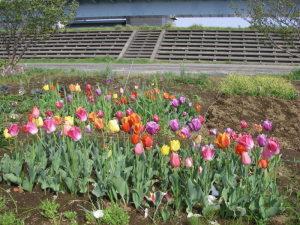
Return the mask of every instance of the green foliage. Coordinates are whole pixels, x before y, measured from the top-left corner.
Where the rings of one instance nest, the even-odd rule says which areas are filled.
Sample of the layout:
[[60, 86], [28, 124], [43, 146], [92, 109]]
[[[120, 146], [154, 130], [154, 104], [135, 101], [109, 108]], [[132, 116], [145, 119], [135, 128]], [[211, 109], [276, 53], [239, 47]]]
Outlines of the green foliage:
[[5, 197], [1, 196], [0, 197], [0, 212], [7, 207], [6, 206], [7, 201]]
[[77, 214], [75, 211], [67, 211], [63, 213], [63, 215], [70, 223], [75, 224], [76, 224]]
[[300, 79], [300, 69], [295, 69], [297, 70], [294, 70], [291, 72], [286, 76], [283, 77], [285, 77], [289, 80], [294, 81], [299, 81]]
[[0, 224], [3, 225], [22, 225], [26, 224], [22, 220], [17, 218], [15, 214], [11, 212], [5, 212], [0, 214]]
[[279, 77], [271, 76], [250, 76], [234, 75], [230, 75], [225, 78], [221, 83], [220, 88], [220, 92], [231, 95], [242, 95], [259, 96], [263, 96], [276, 97], [284, 99], [294, 99], [298, 96], [297, 92], [291, 83], [283, 78]]
[[191, 225], [207, 225], [208, 223], [208, 222], [205, 218], [201, 217], [190, 217], [192, 218], [188, 218], [188, 224]]
[[127, 212], [122, 208], [116, 204], [112, 204], [112, 205], [105, 209], [104, 212], [104, 216], [101, 220], [104, 224], [111, 225], [125, 225], [129, 224], [129, 216]]
[[52, 219], [56, 219], [58, 216], [58, 210], [60, 206], [59, 204], [54, 201], [51, 201], [47, 199], [47, 200], [42, 201], [39, 207], [39, 209], [42, 211], [40, 212], [45, 218]]

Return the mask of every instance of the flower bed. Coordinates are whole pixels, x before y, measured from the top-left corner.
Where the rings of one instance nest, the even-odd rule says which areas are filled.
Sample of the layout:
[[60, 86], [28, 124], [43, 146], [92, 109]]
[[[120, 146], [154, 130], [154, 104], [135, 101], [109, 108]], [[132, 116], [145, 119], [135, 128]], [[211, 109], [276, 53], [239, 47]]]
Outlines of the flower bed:
[[173, 212], [186, 211], [191, 215], [200, 214], [206, 215], [217, 214], [224, 218], [231, 217], [251, 216], [259, 221], [264, 220], [280, 212], [282, 205], [276, 184], [276, 170], [280, 160], [280, 148], [277, 139], [269, 136], [268, 132], [272, 129], [272, 121], [266, 120], [259, 124], [249, 124], [245, 121], [241, 121], [242, 133], [238, 133], [231, 128], [221, 131], [205, 128], [205, 117], [201, 114], [201, 104], [190, 102], [185, 96], [176, 96], [156, 88], [148, 89], [136, 87], [125, 89], [121, 88], [118, 92], [102, 89], [86, 84], [84, 88], [77, 84], [72, 84], [67, 88], [46, 84], [34, 108], [29, 113], [26, 121], [9, 125], [2, 134], [14, 145], [11, 154], [5, 154], [1, 160], [0, 169], [2, 179], [11, 184], [17, 185], [30, 192], [36, 184], [45, 189], [60, 192], [69, 192], [75, 194], [90, 192], [100, 200], [107, 196], [111, 201], [120, 201], [126, 204], [131, 204], [138, 209], [154, 208], [150, 216], [155, 218], [159, 214], [164, 218], [169, 218]]

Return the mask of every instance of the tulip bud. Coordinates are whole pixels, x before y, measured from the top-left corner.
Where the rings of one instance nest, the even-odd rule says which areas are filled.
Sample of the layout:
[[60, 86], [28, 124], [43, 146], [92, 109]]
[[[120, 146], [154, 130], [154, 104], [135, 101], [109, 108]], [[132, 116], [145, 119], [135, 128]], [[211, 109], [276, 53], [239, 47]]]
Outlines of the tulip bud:
[[136, 155], [140, 155], [143, 154], [144, 150], [143, 144], [141, 143], [139, 143], [135, 145], [134, 151]]

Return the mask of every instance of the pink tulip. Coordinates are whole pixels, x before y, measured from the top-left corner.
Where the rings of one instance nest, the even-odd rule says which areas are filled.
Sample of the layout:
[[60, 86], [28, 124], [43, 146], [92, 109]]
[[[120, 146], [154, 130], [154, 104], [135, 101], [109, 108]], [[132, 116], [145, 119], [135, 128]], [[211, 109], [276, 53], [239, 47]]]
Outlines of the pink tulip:
[[191, 168], [193, 165], [193, 159], [190, 157], [189, 157], [185, 159], [185, 165], [187, 168]]
[[72, 127], [71, 127], [67, 134], [73, 141], [77, 141], [81, 139], [82, 138], [81, 131], [79, 127], [74, 126]]
[[123, 112], [119, 111], [118, 110], [115, 114], [115, 117], [120, 121], [121, 120], [123, 116]]
[[263, 120], [262, 126], [265, 131], [271, 131], [272, 129], [272, 122], [269, 120], [265, 120], [264, 122]]
[[130, 108], [129, 107], [126, 111], [126, 116], [130, 116], [133, 112], [134, 111]]
[[43, 127], [46, 131], [48, 134], [53, 132], [57, 129], [56, 128], [55, 120], [51, 118], [48, 118], [44, 120], [44, 124]]
[[157, 123], [159, 122], [159, 116], [155, 114], [154, 116], [153, 114], [153, 121]]
[[205, 161], [210, 161], [214, 158], [215, 152], [214, 147], [211, 145], [205, 145], [204, 147], [203, 145], [201, 152], [202, 156]]
[[247, 150], [251, 150], [254, 146], [254, 142], [251, 135], [247, 134], [245, 134], [239, 137], [238, 138], [237, 140], [239, 144], [243, 145], [246, 149]]
[[242, 152], [241, 157], [242, 163], [245, 165], [250, 165], [251, 163], [251, 159], [248, 153], [249, 152]]
[[199, 115], [198, 118], [200, 121], [201, 125], [205, 123], [205, 117], [201, 115]]
[[247, 122], [245, 120], [241, 120], [240, 123], [240, 127], [243, 129], [247, 128], [248, 126]]
[[82, 108], [84, 107], [79, 107], [76, 111], [76, 115], [81, 122], [83, 122], [87, 120], [88, 116], [86, 109]]
[[63, 127], [62, 133], [64, 134], [62, 135], [68, 136], [68, 134], [69, 130], [73, 127], [71, 125], [65, 124]]
[[37, 133], [38, 133], [38, 129], [35, 123], [31, 122], [29, 122], [23, 126], [23, 129], [25, 133], [29, 133], [33, 135]]
[[265, 149], [271, 152], [276, 155], [280, 153], [280, 146], [277, 139], [271, 137], [271, 139], [270, 137], [267, 141], [267, 145], [266, 143]]
[[45, 113], [46, 116], [49, 117], [53, 117], [54, 114], [53, 113], [51, 110], [47, 110]]
[[59, 109], [63, 108], [64, 105], [63, 100], [60, 100], [56, 102], [55, 105], [57, 109]]
[[173, 168], [177, 168], [180, 167], [181, 159], [180, 161], [180, 156], [176, 153], [171, 153], [170, 158], [170, 163]]
[[103, 118], [104, 114], [105, 113], [101, 110], [100, 109], [97, 113], [97, 115], [99, 118]]
[[20, 130], [19, 126], [16, 124], [11, 124], [8, 128], [8, 133], [13, 137], [17, 136]]
[[144, 153], [144, 148], [142, 143], [139, 143], [135, 145], [134, 152], [136, 155], [140, 155]]
[[33, 117], [34, 119], [35, 117], [35, 119], [39, 117], [40, 115], [40, 111], [36, 106], [34, 107], [33, 108], [31, 113]]

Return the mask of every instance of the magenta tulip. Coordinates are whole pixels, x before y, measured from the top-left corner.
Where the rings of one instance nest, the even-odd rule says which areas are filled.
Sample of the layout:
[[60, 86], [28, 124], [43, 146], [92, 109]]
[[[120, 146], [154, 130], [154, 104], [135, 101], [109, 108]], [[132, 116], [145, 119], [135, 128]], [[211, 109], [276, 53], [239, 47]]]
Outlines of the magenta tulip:
[[78, 119], [82, 122], [86, 121], [88, 117], [88, 115], [86, 109], [82, 108], [84, 107], [79, 107], [76, 111], [76, 115]]
[[25, 133], [29, 133], [33, 135], [37, 133], [38, 133], [38, 129], [35, 123], [31, 122], [29, 122], [23, 126], [23, 129]]
[[260, 147], [264, 147], [267, 143], [267, 136], [263, 134], [261, 134], [257, 136], [256, 140], [257, 142]]
[[60, 100], [56, 102], [55, 105], [57, 109], [59, 109], [63, 108], [64, 104], [63, 105], [63, 100]]
[[151, 135], [155, 135], [157, 132], [158, 134], [158, 132], [160, 128], [159, 124], [153, 121], [151, 121], [147, 123], [146, 126], [145, 130]]
[[157, 124], [159, 121], [159, 116], [155, 114], [154, 116], [153, 114], [153, 119]]
[[210, 161], [214, 158], [215, 152], [214, 147], [211, 145], [206, 145], [202, 147], [201, 154], [204, 160], [206, 161]]
[[268, 120], [264, 120], [266, 121], [263, 121], [262, 126], [265, 131], [271, 131], [272, 129], [272, 122]]
[[240, 122], [240, 126], [243, 130], [244, 129], [248, 127], [248, 123], [244, 120], [241, 120]]
[[72, 127], [71, 127], [67, 133], [67, 134], [73, 141], [77, 141], [81, 139], [82, 138], [81, 131], [79, 127], [74, 126]]
[[183, 96], [179, 97], [179, 102], [180, 104], [184, 104], [186, 100], [187, 99]]
[[55, 120], [51, 118], [48, 118], [44, 120], [43, 125], [44, 123], [43, 127], [46, 131], [48, 134], [53, 132], [57, 129], [56, 128]]
[[196, 132], [200, 130], [202, 125], [200, 119], [198, 118], [193, 118], [188, 124], [189, 127], [191, 131], [196, 131]]
[[179, 126], [179, 122], [178, 119], [172, 119], [174, 120], [170, 120], [169, 124], [169, 128], [170, 127], [172, 131], [177, 131], [178, 130], [180, 125]]
[[177, 108], [180, 104], [179, 100], [175, 98], [175, 100], [174, 98], [171, 102], [171, 105], [175, 108]]
[[242, 145], [247, 149], [245, 150], [251, 150], [254, 146], [254, 142], [252, 136], [248, 134], [245, 134], [243, 135], [239, 137], [238, 136], [237, 142]]

